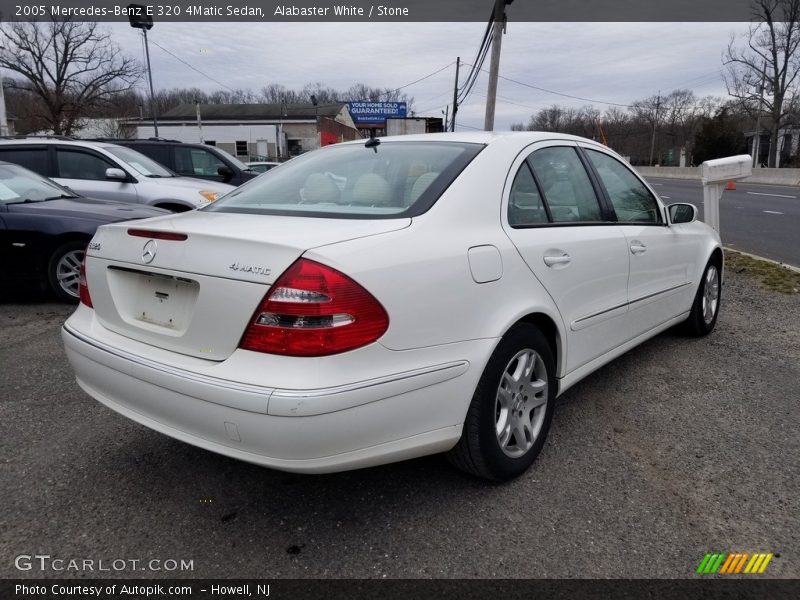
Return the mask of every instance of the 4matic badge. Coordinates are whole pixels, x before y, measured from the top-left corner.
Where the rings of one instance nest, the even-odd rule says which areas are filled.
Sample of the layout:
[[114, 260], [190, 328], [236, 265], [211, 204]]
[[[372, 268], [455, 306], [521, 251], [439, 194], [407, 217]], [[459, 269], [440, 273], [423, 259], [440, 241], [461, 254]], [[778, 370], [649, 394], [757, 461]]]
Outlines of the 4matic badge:
[[228, 267], [232, 270], [246, 273], [250, 273], [267, 276], [270, 275], [271, 271], [269, 268], [261, 266], [255, 266], [243, 264], [244, 263], [234, 262]]

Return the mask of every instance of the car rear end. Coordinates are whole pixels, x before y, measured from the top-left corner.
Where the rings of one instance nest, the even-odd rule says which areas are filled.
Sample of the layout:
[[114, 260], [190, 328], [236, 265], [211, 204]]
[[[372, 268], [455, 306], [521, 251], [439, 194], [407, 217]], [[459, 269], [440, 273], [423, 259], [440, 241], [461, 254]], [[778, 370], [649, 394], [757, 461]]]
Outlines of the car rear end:
[[[447, 450], [460, 436], [464, 408], [474, 388], [476, 375], [470, 364], [482, 364], [494, 341], [478, 340], [400, 350], [382, 343], [391, 332], [394, 317], [405, 322], [418, 316], [418, 307], [385, 308], [393, 289], [392, 275], [364, 262], [363, 245], [387, 248], [398, 235], [408, 240], [417, 201], [433, 203], [480, 149], [455, 147], [430, 153], [429, 166], [444, 153], [442, 166], [413, 190], [421, 172], [395, 192], [396, 206], [388, 204], [387, 188], [369, 172], [337, 171], [342, 162], [297, 164], [234, 192], [218, 206], [186, 214], [100, 228], [88, 252], [82, 274], [81, 306], [63, 327], [64, 345], [81, 387], [94, 398], [127, 417], [173, 437], [222, 454], [284, 470], [322, 472], [367, 466]], [[364, 148], [370, 168], [392, 162], [393, 155], [385, 151], [377, 163], [370, 150]], [[362, 260], [343, 260], [351, 246]], [[342, 199], [378, 198], [371, 205]]]

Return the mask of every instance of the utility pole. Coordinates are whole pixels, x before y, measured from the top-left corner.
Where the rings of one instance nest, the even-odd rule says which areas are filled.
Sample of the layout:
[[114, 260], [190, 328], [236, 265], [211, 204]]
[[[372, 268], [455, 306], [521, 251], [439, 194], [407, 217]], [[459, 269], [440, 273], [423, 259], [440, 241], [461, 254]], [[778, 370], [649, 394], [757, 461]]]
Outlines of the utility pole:
[[201, 110], [200, 103], [200, 99], [195, 99], [197, 124], [199, 132], [200, 139], [200, 143], [203, 144], [204, 142], [204, 138], [202, 130]]
[[0, 71], [0, 136], [5, 136], [9, 134], [9, 130], [7, 121], [5, 99], [4, 100], [3, 81], [2, 74]]
[[447, 105], [445, 111], [443, 111], [444, 115], [445, 115], [443, 131], [447, 131], [448, 129], [449, 106], [450, 105]]
[[452, 116], [450, 122], [450, 131], [455, 132], [456, 113], [457, 115], [458, 105], [457, 97], [458, 93], [458, 83], [460, 64], [460, 57], [457, 57], [455, 78], [453, 98], [453, 111]]
[[760, 128], [760, 123], [764, 96], [766, 73], [766, 62], [765, 60], [762, 72], [762, 77], [760, 87], [760, 94], [755, 132], [753, 140], [753, 149], [752, 153], [753, 165], [754, 168], [759, 165], [760, 139], [761, 135]]
[[151, 111], [153, 122], [155, 137], [158, 137], [158, 126], [152, 79], [152, 73], [150, 64], [149, 49], [147, 31], [153, 27], [153, 20], [152, 16], [148, 16], [144, 6], [135, 4], [128, 5], [129, 20], [131, 27], [141, 29], [143, 32], [150, 94]]
[[158, 125], [156, 113], [156, 107], [153, 88], [152, 73], [150, 64], [149, 49], [147, 34], [147, 28], [143, 28], [147, 66], [151, 104], [151, 108], [154, 130], [154, 134], [156, 138], [159, 137], [158, 130]]
[[505, 6], [512, 3], [514, 0], [495, 0], [494, 13], [494, 24], [492, 42], [492, 55], [491, 60], [487, 96], [484, 131], [492, 131], [494, 128], [494, 122], [496, 99], [498, 77], [502, 35], [504, 34], [505, 26]]
[[653, 159], [655, 143], [656, 131], [658, 119], [658, 114], [660, 106], [660, 89], [657, 98], [655, 114], [653, 125], [653, 129], [652, 133], [650, 155], [648, 166], [653, 166]]
[[[6, 107], [4, 95], [3, 84], [2, 72], [0, 72], [0, 136], [5, 136], [10, 133], [7, 121]], [[0, 45], [0, 50], [5, 50], [5, 46]]]

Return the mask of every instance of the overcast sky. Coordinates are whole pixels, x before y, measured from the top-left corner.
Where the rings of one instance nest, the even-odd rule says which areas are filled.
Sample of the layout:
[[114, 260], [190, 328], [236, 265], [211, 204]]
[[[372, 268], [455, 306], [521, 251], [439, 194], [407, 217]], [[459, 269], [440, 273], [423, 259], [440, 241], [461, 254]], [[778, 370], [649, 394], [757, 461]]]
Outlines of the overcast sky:
[[[149, 38], [227, 87], [257, 89], [274, 82], [293, 89], [315, 81], [342, 90], [359, 81], [371, 86], [397, 88], [454, 62], [457, 55], [471, 63], [484, 33], [485, 23], [405, 23], [401, 24], [295, 23], [156, 23]], [[726, 94], [721, 75], [721, 57], [733, 34], [743, 34], [748, 25], [737, 23], [514, 23], [512, 14], [503, 40], [500, 75], [563, 93], [620, 104], [681, 87], [693, 89], [698, 96]], [[532, 112], [555, 103], [578, 107], [588, 103], [552, 95], [500, 79], [495, 129], [508, 129], [512, 123], [527, 121]], [[152, 44], [150, 48], [155, 89], [196, 86], [209, 91], [221, 88]], [[435, 117], [451, 102], [455, 66], [403, 90], [413, 96], [416, 112]], [[482, 128], [487, 82], [483, 73], [468, 101], [459, 109], [458, 124]], [[142, 58], [142, 47], [138, 31], [121, 22], [102, 25], [113, 30], [115, 40], [128, 53]]]

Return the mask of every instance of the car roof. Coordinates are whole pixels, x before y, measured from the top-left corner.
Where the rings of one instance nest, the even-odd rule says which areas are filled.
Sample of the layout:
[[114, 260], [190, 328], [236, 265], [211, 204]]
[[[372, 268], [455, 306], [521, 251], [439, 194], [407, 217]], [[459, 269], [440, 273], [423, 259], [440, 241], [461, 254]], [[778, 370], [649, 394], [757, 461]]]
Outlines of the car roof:
[[102, 142], [85, 140], [70, 140], [48, 137], [30, 137], [26, 138], [12, 138], [0, 139], [0, 144], [43, 145], [49, 145], [54, 144], [81, 147], [87, 147], [99, 149], [112, 148], [120, 147], [119, 145], [106, 142]]
[[[552, 132], [534, 131], [525, 131], [521, 132], [511, 131], [494, 131], [490, 132], [477, 131], [473, 132], [455, 132], [415, 134], [392, 136], [383, 136], [378, 139], [382, 141], [393, 142], [401, 141], [414, 142], [441, 142], [474, 143], [488, 145], [503, 140], [512, 140], [527, 144], [545, 140], [556, 140], [594, 142], [590, 139], [572, 135]], [[344, 144], [364, 144], [367, 140], [363, 138], [358, 140], [346, 142]]]
[[207, 144], [191, 142], [184, 142], [179, 140], [161, 139], [152, 139], [148, 138], [142, 139], [136, 138], [138, 139], [122, 139], [118, 141], [124, 144], [140, 144], [163, 145], [197, 146], [207, 148], [215, 148], [215, 146], [211, 146]]

